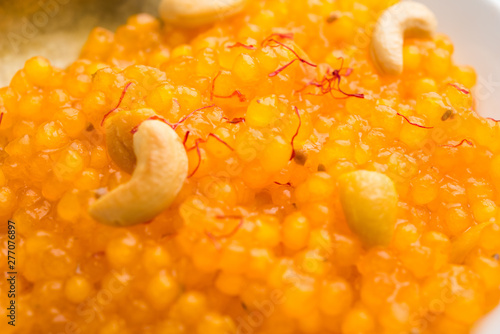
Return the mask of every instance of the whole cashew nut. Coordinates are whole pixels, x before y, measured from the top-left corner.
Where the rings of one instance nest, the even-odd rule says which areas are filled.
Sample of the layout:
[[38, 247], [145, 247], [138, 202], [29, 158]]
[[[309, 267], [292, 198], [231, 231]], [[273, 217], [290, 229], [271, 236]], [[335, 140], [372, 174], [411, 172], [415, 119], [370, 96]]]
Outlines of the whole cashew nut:
[[241, 11], [244, 7], [246, 3], [246, 0], [192, 0], [188, 1], [184, 0], [162, 0], [159, 7], [160, 16], [164, 21], [178, 26], [187, 27], [195, 27], [212, 23], [222, 18], [233, 15]]
[[115, 226], [128, 226], [146, 222], [152, 219], [171, 204], [181, 189], [188, 173], [188, 159], [184, 147], [175, 131], [169, 125], [157, 120], [146, 120], [139, 127], [133, 138], [134, 151], [137, 159], [137, 163], [130, 181], [118, 187], [100, 198], [90, 206], [89, 213], [94, 219], [104, 224]]
[[403, 69], [403, 46], [405, 33], [411, 32], [426, 35], [432, 35], [436, 29], [437, 25], [437, 20], [433, 12], [424, 5], [413, 1], [403, 1], [389, 8], [381, 15], [376, 24], [372, 37], [371, 51], [372, 57], [375, 63], [383, 73], [394, 75], [402, 73]]

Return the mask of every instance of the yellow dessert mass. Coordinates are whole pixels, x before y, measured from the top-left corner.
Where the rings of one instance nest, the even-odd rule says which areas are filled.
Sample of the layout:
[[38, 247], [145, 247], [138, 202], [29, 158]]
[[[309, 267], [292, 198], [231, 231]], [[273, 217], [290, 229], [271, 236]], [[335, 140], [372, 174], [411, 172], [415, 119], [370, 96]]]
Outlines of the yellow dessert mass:
[[0, 94], [0, 270], [7, 273], [7, 219], [16, 224], [17, 326], [7, 325], [9, 281], [0, 280], [0, 333], [191, 334], [430, 334], [465, 333], [500, 301], [500, 214], [498, 196], [500, 189], [500, 124], [480, 116], [475, 108], [476, 71], [453, 61], [453, 42], [435, 30], [434, 15], [421, 5], [391, 0], [349, 0], [327, 1], [258, 0], [228, 2], [220, 7], [206, 6], [194, 14], [177, 1], [165, 22], [143, 13], [130, 18], [114, 32], [98, 27], [91, 32], [77, 60], [65, 69], [57, 68], [41, 56], [29, 59]]

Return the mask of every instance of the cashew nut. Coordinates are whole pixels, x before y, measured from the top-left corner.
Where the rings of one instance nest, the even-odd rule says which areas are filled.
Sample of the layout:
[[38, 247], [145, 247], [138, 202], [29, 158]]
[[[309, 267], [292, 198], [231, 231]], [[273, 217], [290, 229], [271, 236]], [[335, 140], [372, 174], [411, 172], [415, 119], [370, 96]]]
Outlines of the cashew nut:
[[380, 70], [386, 74], [395, 75], [402, 73], [403, 69], [403, 46], [405, 33], [419, 33], [422, 35], [432, 35], [436, 29], [437, 25], [437, 20], [433, 12], [424, 5], [413, 1], [403, 1], [389, 8], [381, 15], [376, 24], [372, 37], [371, 52], [373, 60]]
[[239, 12], [243, 9], [246, 3], [246, 0], [192, 0], [188, 1], [184, 0], [162, 0], [159, 7], [160, 17], [167, 22], [178, 26], [187, 27], [195, 27], [211, 23], [228, 16], [230, 16]]
[[134, 152], [138, 160], [130, 181], [118, 187], [100, 198], [90, 206], [89, 211], [90, 215], [99, 222], [113, 226], [128, 226], [146, 222], [152, 219], [171, 204], [181, 189], [187, 177], [188, 167], [188, 161], [186, 152], [178, 136], [170, 126], [158, 120], [146, 120], [139, 127], [133, 139]]
[[358, 235], [365, 245], [369, 246], [386, 245], [390, 243], [392, 238], [396, 223], [397, 213], [398, 195], [393, 181], [387, 176], [378, 172], [362, 170], [358, 170], [341, 175], [339, 179], [339, 191], [341, 204], [346, 218], [347, 223], [352, 231]]

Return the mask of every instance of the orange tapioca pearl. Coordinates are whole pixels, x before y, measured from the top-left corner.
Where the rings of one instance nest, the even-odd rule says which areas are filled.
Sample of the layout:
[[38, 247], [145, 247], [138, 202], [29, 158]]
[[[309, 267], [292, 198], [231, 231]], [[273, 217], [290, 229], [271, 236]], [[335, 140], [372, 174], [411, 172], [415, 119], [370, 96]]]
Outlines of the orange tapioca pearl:
[[64, 292], [66, 299], [73, 303], [80, 303], [86, 300], [89, 296], [92, 290], [92, 287], [89, 281], [84, 277], [75, 275], [69, 278], [65, 283]]
[[413, 72], [419, 69], [420, 66], [422, 61], [422, 55], [421, 50], [417, 47], [419, 46], [411, 45], [405, 45], [403, 48], [403, 57], [404, 71], [409, 72]]
[[230, 207], [234, 207], [237, 202], [237, 197], [236, 192], [234, 188], [231, 183], [224, 180], [219, 179], [208, 176], [201, 178], [198, 184], [199, 188], [206, 198], [210, 200], [214, 200], [222, 203]]
[[77, 151], [73, 149], [69, 149], [62, 151], [53, 168], [54, 175], [61, 180], [68, 181], [74, 181], [82, 171], [85, 165], [84, 157]]
[[431, 125], [439, 124], [443, 121], [443, 117], [449, 117], [447, 113], [451, 113], [450, 109], [443, 100], [442, 96], [434, 92], [432, 92], [423, 94], [418, 98], [416, 108], [416, 112], [419, 116], [423, 116], [429, 121]]
[[426, 74], [431, 77], [436, 78], [441, 78], [449, 74], [449, 70], [451, 65], [451, 53], [447, 50], [438, 48], [430, 51], [429, 55], [425, 58], [427, 58], [424, 62], [424, 66], [426, 70]]
[[359, 333], [367, 333], [374, 332], [375, 328], [375, 320], [373, 315], [364, 307], [359, 306], [349, 310], [342, 323], [342, 333], [350, 334]]
[[200, 50], [195, 54], [196, 64], [196, 71], [197, 75], [202, 76], [210, 77], [215, 76], [219, 69], [219, 63], [217, 57], [217, 53], [213, 49], [209, 48], [205, 48]]
[[396, 282], [394, 282], [390, 275], [385, 273], [379, 273], [375, 274], [364, 275], [361, 286], [360, 295], [361, 301], [368, 307], [372, 310], [376, 310], [388, 303], [388, 300], [394, 290], [396, 286]]
[[59, 201], [57, 205], [57, 209], [58, 217], [66, 221], [73, 222], [77, 221], [82, 213], [82, 209], [81, 204], [77, 195], [77, 194], [71, 192], [67, 192]]
[[192, 257], [193, 262], [196, 267], [200, 270], [206, 272], [215, 272], [219, 268], [219, 264], [221, 256], [221, 252], [217, 249], [214, 243], [207, 239], [203, 239], [195, 245], [193, 246]]
[[472, 95], [470, 91], [464, 86], [458, 83], [447, 84], [445, 91], [445, 96], [449, 99], [450, 103], [457, 111], [462, 112], [469, 109], [473, 107], [473, 103], [474, 103]]
[[332, 249], [328, 250], [330, 256], [333, 261], [342, 267], [348, 267], [354, 265], [358, 260], [362, 250], [362, 247], [360, 241], [351, 236], [344, 235], [336, 233], [332, 235], [332, 239], [333, 245]]
[[496, 223], [492, 224], [488, 224], [481, 232], [478, 244], [480, 245], [482, 249], [486, 250], [488, 252], [496, 252], [500, 251], [500, 239], [498, 238], [500, 235], [500, 226]]
[[176, 307], [183, 322], [189, 325], [196, 324], [199, 319], [207, 312], [208, 308], [208, 302], [206, 297], [204, 293], [197, 291], [188, 291], [180, 296], [176, 303]]
[[272, 253], [268, 249], [262, 248], [254, 248], [250, 250], [248, 271], [246, 274], [247, 277], [252, 278], [260, 278], [265, 279], [269, 274], [270, 269], [271, 269], [273, 264], [276, 260]]
[[46, 118], [48, 116], [42, 110], [43, 100], [43, 96], [36, 94], [30, 94], [22, 95], [19, 101], [17, 111], [18, 109], [19, 116], [26, 120], [31, 121], [39, 121]]
[[281, 239], [281, 227], [277, 218], [273, 216], [261, 215], [256, 218], [256, 231], [255, 237], [259, 244], [265, 247], [271, 248], [276, 246], [280, 243]]
[[221, 252], [221, 256], [219, 265], [220, 269], [221, 269], [230, 273], [242, 273], [246, 267], [249, 259], [249, 250], [244, 247], [243, 245], [236, 242], [232, 242], [224, 248]]
[[311, 202], [304, 205], [300, 207], [301, 210], [311, 223], [312, 227], [319, 227], [324, 226], [330, 223], [333, 219], [333, 211], [331, 207], [324, 202]]
[[329, 24], [325, 25], [325, 33], [337, 42], [343, 41], [348, 42], [353, 41], [356, 35], [356, 30], [355, 23], [352, 18], [347, 15], [341, 15], [338, 19]]
[[165, 270], [161, 270], [150, 278], [149, 283], [147, 283], [146, 292], [146, 297], [156, 310], [163, 310], [170, 306], [180, 294], [181, 290], [176, 280]]
[[75, 76], [69, 76], [65, 77], [65, 84], [71, 96], [78, 98], [83, 98], [89, 92], [91, 88], [91, 84], [92, 80], [90, 75], [84, 74], [78, 74]]
[[319, 308], [324, 314], [332, 316], [340, 315], [350, 308], [353, 301], [353, 290], [350, 284], [344, 279], [340, 277], [326, 280], [321, 285], [319, 293]]
[[468, 66], [454, 66], [453, 69], [452, 74], [454, 79], [459, 83], [470, 89], [471, 88], [475, 86], [477, 81], [477, 76], [476, 72], [472, 67]]
[[397, 250], [402, 251], [409, 248], [413, 244], [419, 240], [421, 233], [415, 225], [410, 223], [400, 223], [396, 228], [392, 240], [392, 244]]
[[146, 101], [149, 107], [153, 108], [154, 110], [163, 115], [169, 112], [172, 108], [173, 101], [174, 95], [174, 87], [168, 84], [160, 85], [153, 89], [150, 94], [146, 97]]
[[184, 86], [178, 86], [175, 93], [175, 97], [179, 103], [181, 111], [181, 115], [184, 116], [193, 111], [201, 107], [202, 107], [202, 100], [200, 92], [196, 89]]
[[257, 59], [258, 58], [246, 53], [242, 53], [236, 58], [232, 68], [232, 72], [235, 76], [238, 81], [244, 85], [250, 85], [255, 83], [259, 81], [263, 73], [261, 71], [260, 65]]
[[422, 205], [427, 204], [431, 202], [438, 197], [438, 182], [433, 175], [429, 174], [424, 174], [413, 180], [411, 182], [412, 189], [411, 190], [413, 201], [418, 205]]
[[235, 139], [229, 129], [222, 127], [218, 127], [214, 132], [217, 138], [210, 136], [207, 140], [206, 146], [209, 153], [218, 159], [224, 159], [231, 155], [234, 150], [233, 146], [234, 146]]
[[84, 114], [80, 111], [74, 108], [64, 108], [57, 111], [55, 115], [55, 119], [59, 121], [62, 125], [64, 130], [70, 137], [75, 138], [79, 137], [82, 132], [84, 131], [87, 126], [87, 120]]
[[15, 92], [13, 88], [9, 87], [2, 87], [4, 88], [0, 88], [0, 104], [10, 112], [14, 114], [16, 111], [19, 98], [19, 94]]
[[311, 227], [309, 222], [307, 218], [300, 212], [295, 213], [287, 216], [283, 222], [282, 231], [282, 236], [284, 245], [291, 250], [298, 250], [306, 247], [309, 239], [309, 235]]
[[109, 161], [107, 155], [106, 149], [102, 146], [96, 146], [92, 148], [91, 152], [90, 167], [97, 169], [99, 169], [103, 168], [109, 164]]
[[323, 322], [323, 318], [321, 314], [319, 312], [313, 311], [313, 312], [306, 314], [298, 319], [298, 326], [300, 330], [304, 333], [309, 334], [317, 333], [322, 330]]
[[268, 96], [270, 97], [257, 98], [251, 101], [249, 105], [245, 116], [245, 120], [248, 125], [252, 127], [265, 127], [269, 126], [275, 122], [279, 118], [278, 102], [276, 96]]
[[138, 31], [143, 32], [152, 32], [157, 30], [160, 28], [160, 24], [159, 20], [148, 14], [143, 13], [135, 15], [134, 15], [128, 18], [127, 20], [127, 24], [135, 27]]
[[115, 268], [119, 268], [131, 265], [135, 265], [140, 252], [142, 248], [140, 241], [133, 234], [127, 233], [128, 234], [111, 239], [108, 243], [106, 247], [106, 257], [111, 266]]
[[102, 61], [106, 60], [112, 48], [114, 40], [114, 33], [111, 32], [103, 28], [97, 27], [92, 30], [83, 48], [81, 53], [81, 57], [91, 59], [97, 59]]
[[35, 142], [38, 146], [50, 149], [60, 148], [61, 147], [68, 143], [68, 137], [62, 128], [59, 122], [50, 121], [40, 125], [37, 130], [35, 138]]
[[181, 321], [175, 320], [164, 320], [154, 325], [154, 334], [182, 334], [187, 333], [187, 331], [186, 327]]
[[264, 46], [266, 47], [261, 48], [256, 51], [254, 55], [255, 59], [257, 59], [262, 72], [267, 73], [271, 73], [277, 69], [279, 64], [279, 60], [278, 56], [272, 47], [268, 46]]
[[314, 283], [302, 282], [299, 277], [290, 277], [290, 289], [286, 290], [281, 307], [285, 315], [294, 318], [299, 318], [301, 315], [316, 312], [318, 307], [318, 295]]
[[51, 77], [52, 73], [52, 67], [49, 61], [42, 57], [35, 57], [28, 60], [25, 64], [24, 70], [28, 79], [32, 84], [36, 86], [43, 87], [48, 83]]
[[258, 189], [263, 187], [270, 182], [270, 176], [262, 166], [259, 161], [254, 161], [249, 164], [245, 166], [243, 170], [241, 175], [242, 179], [249, 188], [254, 189]]
[[412, 324], [411, 313], [409, 306], [403, 303], [391, 303], [382, 308], [379, 320], [382, 326], [390, 332], [402, 331], [409, 330]]
[[100, 182], [100, 176], [98, 171], [92, 168], [85, 168], [75, 181], [75, 187], [80, 190], [94, 190], [98, 188], [99, 188]]
[[437, 84], [435, 80], [429, 77], [423, 77], [414, 81], [411, 86], [409, 94], [410, 93], [414, 98], [418, 98], [422, 95], [427, 93], [436, 92], [438, 88]]
[[4, 173], [2, 169], [0, 167], [0, 187], [2, 187], [6, 185], [7, 181]]
[[100, 128], [101, 123], [105, 114], [110, 111], [113, 107], [108, 103], [107, 98], [105, 93], [101, 91], [93, 90], [83, 99], [83, 106], [82, 110], [85, 114], [90, 122], [97, 128]]
[[264, 170], [270, 174], [278, 172], [287, 166], [291, 158], [292, 154], [292, 148], [290, 143], [286, 141], [283, 137], [279, 136], [274, 137], [269, 139], [266, 144], [264, 150], [260, 153], [258, 158]]
[[475, 219], [478, 223], [489, 221], [497, 217], [498, 208], [495, 202], [489, 199], [480, 199], [471, 203], [472, 211]]
[[204, 316], [196, 327], [196, 334], [213, 334], [234, 333], [236, 330], [236, 326], [234, 322], [231, 318], [227, 316], [223, 316], [217, 313], [211, 312]]
[[472, 268], [481, 278], [485, 285], [486, 290], [491, 291], [496, 289], [500, 284], [500, 262], [492, 257], [488, 257], [480, 254], [476, 254], [471, 256], [467, 260], [467, 264], [469, 264]]
[[30, 91], [34, 88], [32, 84], [29, 81], [24, 70], [19, 70], [14, 76], [11, 81], [9, 87], [13, 89], [17, 94], [25, 94]]
[[431, 273], [432, 266], [431, 259], [432, 251], [429, 247], [419, 246], [412, 246], [411, 248], [404, 250], [400, 256], [401, 261], [402, 261], [406, 268], [412, 272], [418, 279], [425, 277]]
[[223, 271], [220, 272], [215, 281], [215, 286], [218, 290], [227, 295], [232, 296], [237, 296], [241, 293], [245, 286], [246, 282], [245, 278], [240, 274], [234, 274]]
[[379, 127], [386, 130], [386, 133], [391, 137], [397, 137], [402, 126], [402, 121], [401, 117], [397, 115], [397, 112], [393, 109], [387, 106], [383, 105], [379, 105], [372, 111], [372, 115], [370, 123], [375, 127]]
[[29, 158], [33, 150], [32, 148], [33, 146], [33, 142], [32, 138], [28, 135], [25, 135], [21, 137], [11, 141], [5, 148], [5, 152], [9, 154], [11, 156], [24, 156], [25, 158]]
[[4, 187], [6, 186], [0, 188], [0, 216], [5, 217], [9, 216], [14, 208], [16, 197], [12, 190], [8, 187]]

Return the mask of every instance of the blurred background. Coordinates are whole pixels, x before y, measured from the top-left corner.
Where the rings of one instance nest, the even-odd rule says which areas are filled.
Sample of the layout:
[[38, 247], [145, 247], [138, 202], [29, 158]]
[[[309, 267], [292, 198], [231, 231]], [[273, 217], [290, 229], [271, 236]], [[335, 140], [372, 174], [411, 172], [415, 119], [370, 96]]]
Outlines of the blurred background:
[[37, 55], [47, 57], [55, 66], [64, 67], [76, 59], [91, 29], [96, 26], [101, 26], [111, 30], [115, 30], [120, 25], [125, 23], [127, 18], [134, 13], [145, 12], [157, 15], [157, 8], [158, 0], [0, 0], [0, 87], [8, 85], [13, 75], [23, 66], [25, 61], [31, 57]]

